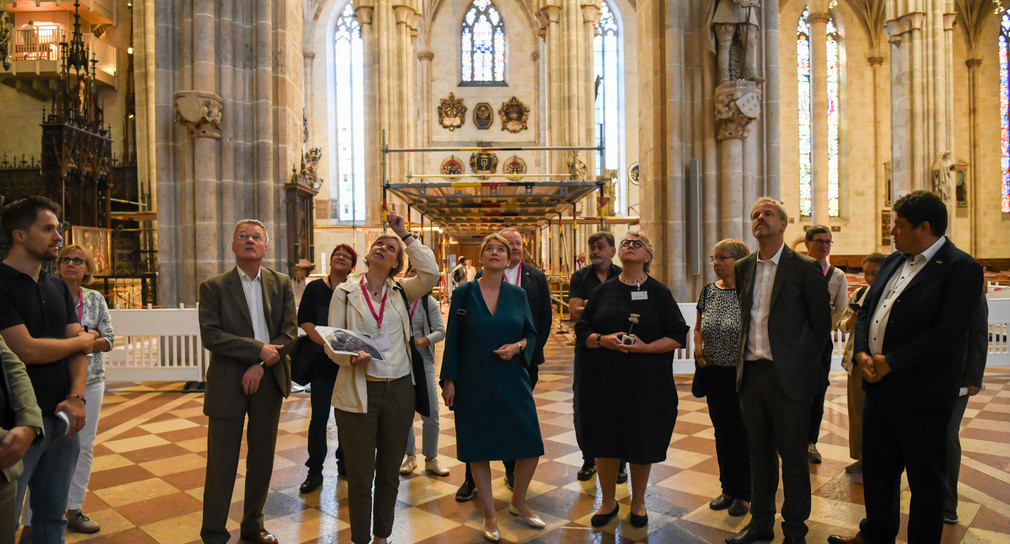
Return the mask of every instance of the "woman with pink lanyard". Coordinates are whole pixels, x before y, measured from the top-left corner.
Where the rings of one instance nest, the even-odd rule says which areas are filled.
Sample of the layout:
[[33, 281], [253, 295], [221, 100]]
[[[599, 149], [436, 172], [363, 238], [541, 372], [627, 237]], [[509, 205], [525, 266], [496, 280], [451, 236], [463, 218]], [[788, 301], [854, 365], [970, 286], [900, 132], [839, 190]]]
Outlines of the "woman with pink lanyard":
[[[424, 469], [428, 474], [443, 477], [449, 475], [450, 471], [441, 465], [437, 458], [439, 426], [439, 396], [436, 388], [434, 350], [434, 344], [442, 341], [445, 336], [445, 328], [438, 303], [435, 298], [428, 294], [410, 305], [411, 326], [415, 345], [423, 360], [428, 387], [430, 412], [428, 416], [422, 416], [422, 452], [425, 458]], [[415, 457], [416, 449], [414, 427], [408, 433], [405, 457], [400, 469], [400, 474], [405, 475], [413, 473], [417, 466]], [[403, 277], [407, 278], [414, 277], [417, 271], [411, 265]]]
[[[356, 544], [386, 544], [392, 529], [399, 482], [398, 472], [415, 408], [413, 380], [425, 377], [413, 376], [409, 347], [411, 333], [409, 305], [426, 295], [438, 281], [439, 271], [433, 252], [417, 241], [407, 229], [403, 217], [390, 211], [387, 221], [394, 234], [381, 234], [371, 245], [364, 259], [366, 270], [364, 274], [354, 274], [335, 288], [329, 307], [328, 325], [370, 335], [382, 356], [382, 360], [373, 360], [369, 354], [360, 351], [357, 356], [336, 354], [326, 347], [330, 359], [340, 366], [332, 398], [338, 430], [339, 443], [343, 444], [348, 484], [348, 505], [352, 542]], [[416, 269], [417, 275], [398, 283], [392, 278], [404, 268], [405, 256]], [[373, 515], [372, 481], [375, 489]], [[375, 537], [372, 541], [373, 524]]]

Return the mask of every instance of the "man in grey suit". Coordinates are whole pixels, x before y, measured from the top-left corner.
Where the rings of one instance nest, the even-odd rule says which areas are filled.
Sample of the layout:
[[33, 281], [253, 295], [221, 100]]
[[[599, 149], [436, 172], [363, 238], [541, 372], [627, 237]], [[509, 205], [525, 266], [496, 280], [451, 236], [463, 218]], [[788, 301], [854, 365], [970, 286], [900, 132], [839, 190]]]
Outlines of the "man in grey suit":
[[775, 511], [775, 496], [779, 478], [778, 459], [781, 455], [784, 494], [782, 530], [785, 544], [804, 543], [807, 530], [806, 523], [811, 507], [807, 439], [811, 400], [827, 383], [827, 375], [820, 361], [832, 325], [827, 285], [816, 262], [789, 249], [782, 240], [789, 219], [780, 202], [763, 196], [754, 205], [751, 212], [752, 230], [760, 249], [735, 263], [735, 273], [741, 312], [740, 355], [737, 366], [737, 386], [750, 448], [752, 483], [751, 522], [742, 530], [726, 539], [727, 544], [743, 544], [772, 539]]
[[277, 544], [277, 538], [264, 528], [262, 511], [269, 489], [281, 402], [290, 393], [291, 379], [290, 363], [284, 352], [284, 347], [296, 338], [297, 330], [294, 297], [289, 277], [260, 266], [269, 245], [265, 226], [257, 220], [242, 220], [235, 226], [232, 249], [236, 256], [237, 268], [203, 282], [199, 290], [199, 316], [203, 346], [211, 352], [203, 413], [210, 418], [208, 426], [208, 452], [201, 537], [205, 543], [226, 543], [230, 535], [225, 527], [236, 475], [245, 417], [249, 418], [247, 441], [248, 445], [244, 508], [240, 529], [242, 539], [256, 543]]

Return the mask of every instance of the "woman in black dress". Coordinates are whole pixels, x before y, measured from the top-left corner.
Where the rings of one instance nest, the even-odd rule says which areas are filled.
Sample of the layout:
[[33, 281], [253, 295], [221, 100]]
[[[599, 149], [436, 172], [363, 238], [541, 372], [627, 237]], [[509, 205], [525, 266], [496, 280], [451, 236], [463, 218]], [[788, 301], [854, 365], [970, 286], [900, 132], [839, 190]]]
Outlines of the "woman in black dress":
[[[329, 308], [334, 287], [345, 281], [356, 265], [358, 253], [348, 244], [338, 244], [331, 253], [329, 274], [325, 277], [312, 281], [305, 287], [298, 310], [298, 324], [318, 347], [311, 364], [312, 377], [310, 382], [311, 414], [308, 432], [307, 448], [309, 457], [305, 464], [308, 469], [307, 477], [298, 490], [303, 494], [311, 493], [323, 484], [322, 470], [327, 451], [327, 424], [332, 411], [331, 399], [339, 366], [331, 362], [322, 349], [324, 341], [314, 327], [327, 325]], [[347, 475], [342, 448], [339, 444], [335, 453], [339, 475]]]
[[592, 527], [603, 527], [619, 514], [616, 498], [616, 482], [620, 459], [629, 460], [632, 492], [629, 520], [634, 527], [644, 527], [648, 521], [644, 496], [652, 464], [665, 460], [676, 420], [678, 397], [672, 373], [672, 351], [683, 346], [689, 329], [669, 288], [647, 275], [653, 256], [652, 245], [648, 238], [636, 231], [629, 231], [620, 243], [619, 257], [622, 263], [622, 273], [598, 286], [576, 325], [577, 343], [585, 352], [586, 367], [581, 384], [580, 407], [583, 414], [590, 451], [595, 454], [602, 497], [601, 506], [591, 520]]
[[734, 263], [749, 253], [747, 246], [739, 240], [727, 239], [717, 243], [713, 249], [712, 258], [714, 271], [720, 280], [704, 285], [698, 301], [696, 327], [694, 331], [694, 358], [697, 366], [691, 392], [698, 397], [705, 396], [714, 430], [722, 493], [708, 504], [714, 511], [727, 509], [730, 516], [742, 516], [748, 513], [751, 490], [751, 479], [747, 436], [742, 417], [736, 386], [736, 368], [739, 355], [740, 311], [735, 284]]

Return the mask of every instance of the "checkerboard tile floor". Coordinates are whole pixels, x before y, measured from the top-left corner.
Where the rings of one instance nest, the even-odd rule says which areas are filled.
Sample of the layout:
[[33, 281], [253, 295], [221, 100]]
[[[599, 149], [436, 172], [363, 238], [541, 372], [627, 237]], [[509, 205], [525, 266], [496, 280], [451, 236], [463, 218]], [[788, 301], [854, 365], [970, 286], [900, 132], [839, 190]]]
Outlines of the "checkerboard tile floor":
[[[547, 543], [664, 543], [721, 542], [748, 520], [709, 510], [707, 502], [720, 493], [713, 432], [704, 401], [690, 395], [690, 376], [677, 376], [680, 399], [679, 415], [667, 460], [653, 468], [646, 500], [650, 522], [646, 529], [634, 529], [627, 522], [629, 489], [620, 485], [621, 520], [599, 531], [590, 529], [589, 519], [598, 504], [595, 482], [577, 482], [575, 476], [582, 463], [572, 426], [571, 351], [564, 335], [554, 334], [548, 344], [546, 357], [535, 392], [546, 453], [538, 465], [528, 503], [549, 524], [545, 530], [532, 530], [507, 513], [509, 492], [502, 481], [502, 465], [493, 462], [495, 500], [503, 541]], [[102, 531], [93, 535], [68, 534], [68, 541], [181, 544], [199, 541], [202, 490], [206, 460], [206, 418], [202, 413], [203, 395], [181, 393], [181, 384], [145, 383], [109, 383], [102, 410], [92, 478], [83, 511], [102, 525]], [[960, 486], [960, 525], [944, 527], [944, 542], [1010, 542], [1010, 368], [995, 368], [985, 374], [986, 391], [971, 399], [961, 428], [964, 455]], [[265, 507], [266, 526], [284, 544], [310, 542], [350, 542], [345, 481], [337, 478], [332, 456], [326, 461], [324, 486], [312, 495], [300, 496], [297, 488], [305, 476], [306, 440], [310, 405], [307, 393], [295, 393], [283, 403], [271, 492]], [[402, 478], [392, 542], [438, 544], [481, 541], [481, 518], [475, 502], [457, 503], [453, 497], [465, 468], [455, 458], [455, 433], [452, 412], [441, 409], [440, 461], [452, 471], [446, 478], [429, 476], [421, 470]], [[814, 492], [808, 542], [824, 542], [829, 533], [852, 533], [863, 514], [861, 477], [843, 472], [848, 463], [845, 376], [832, 374], [819, 447], [825, 462], [810, 467]], [[236, 542], [241, 511], [244, 467], [240, 462], [229, 526]], [[336, 443], [336, 428], [329, 429], [331, 452]], [[902, 497], [906, 517], [909, 494], [906, 487]], [[420, 448], [420, 419], [414, 423]]]

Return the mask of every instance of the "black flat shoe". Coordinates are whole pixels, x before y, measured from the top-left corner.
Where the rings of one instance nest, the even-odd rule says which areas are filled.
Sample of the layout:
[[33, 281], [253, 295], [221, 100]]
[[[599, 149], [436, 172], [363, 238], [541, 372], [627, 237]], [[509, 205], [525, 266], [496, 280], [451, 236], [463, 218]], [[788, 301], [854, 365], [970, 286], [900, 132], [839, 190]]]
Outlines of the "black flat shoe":
[[587, 481], [593, 478], [597, 471], [595, 464], [591, 462], [586, 462], [578, 472], [577, 475], [577, 481]]
[[717, 511], [726, 509], [730, 507], [734, 501], [733, 497], [724, 493], [719, 496], [711, 500], [709, 504], [710, 508]]
[[627, 465], [623, 462], [620, 467], [619, 471], [617, 475], [616, 482], [618, 484], [625, 484], [628, 480], [628, 476]]
[[640, 516], [632, 513], [629, 516], [629, 520], [631, 525], [636, 528], [641, 528], [645, 527], [648, 523], [648, 514]]
[[474, 497], [475, 493], [475, 486], [474, 482], [466, 481], [465, 480], [458, 490], [455, 495], [455, 502], [465, 502], [470, 500]]
[[606, 514], [596, 514], [591, 517], [591, 527], [598, 528], [605, 526], [618, 516], [619, 512], [619, 505], [615, 505], [614, 511]]
[[749, 544], [760, 541], [772, 541], [774, 538], [774, 533], [772, 527], [761, 529], [747, 525], [739, 532], [725, 539], [726, 544]]
[[323, 478], [322, 474], [310, 473], [305, 480], [299, 487], [299, 492], [302, 494], [306, 494], [311, 493], [319, 488], [323, 483]]

